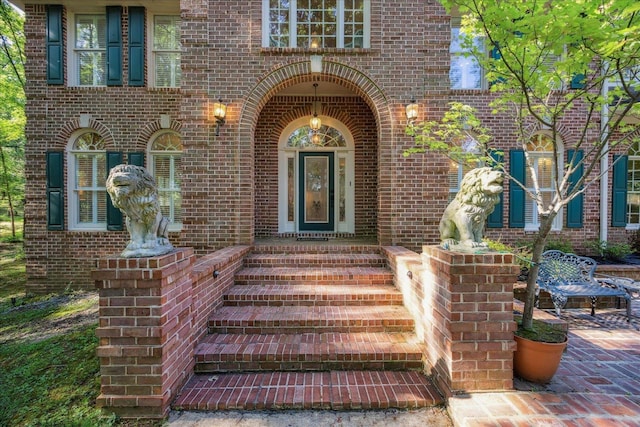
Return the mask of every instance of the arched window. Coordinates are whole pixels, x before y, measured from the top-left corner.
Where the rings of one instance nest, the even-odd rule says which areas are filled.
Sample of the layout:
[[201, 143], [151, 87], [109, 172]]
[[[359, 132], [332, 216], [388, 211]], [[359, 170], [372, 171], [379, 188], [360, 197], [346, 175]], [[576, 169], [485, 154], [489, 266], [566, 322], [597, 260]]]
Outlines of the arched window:
[[169, 228], [174, 231], [181, 229], [182, 219], [181, 192], [181, 157], [183, 148], [180, 136], [174, 132], [163, 132], [158, 134], [152, 139], [149, 150], [150, 168], [151, 172], [155, 179], [158, 189], [160, 206], [163, 215], [170, 220], [171, 224]]
[[106, 152], [103, 138], [97, 133], [93, 131], [85, 131], [76, 135], [71, 143], [69, 168], [70, 180], [70, 229], [84, 229], [101, 230], [106, 229], [107, 204], [106, 181], [107, 175]]
[[319, 130], [315, 132], [307, 125], [296, 129], [289, 137], [287, 144], [287, 148], [298, 148], [321, 147], [345, 147], [347, 146], [345, 138], [338, 129], [325, 125], [321, 126]]
[[[555, 193], [554, 184], [558, 172], [555, 168], [555, 163], [553, 157], [553, 140], [547, 133], [538, 133], [532, 137], [527, 145], [527, 149], [532, 166], [538, 181], [540, 195], [544, 206], [550, 206]], [[530, 229], [535, 230], [539, 229], [539, 215], [536, 202], [532, 199], [528, 199], [525, 208], [525, 229]], [[535, 194], [531, 170], [527, 168], [526, 183], [526, 188]], [[554, 221], [553, 230], [559, 230], [562, 226], [562, 215], [557, 215]], [[562, 145], [558, 143], [558, 158], [562, 160], [563, 156], [561, 151]]]

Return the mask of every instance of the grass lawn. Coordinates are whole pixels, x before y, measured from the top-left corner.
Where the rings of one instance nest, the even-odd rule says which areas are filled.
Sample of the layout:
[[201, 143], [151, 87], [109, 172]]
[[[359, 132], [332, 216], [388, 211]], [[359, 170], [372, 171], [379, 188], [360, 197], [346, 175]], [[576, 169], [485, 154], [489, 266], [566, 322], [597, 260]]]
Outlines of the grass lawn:
[[97, 293], [78, 293], [41, 297], [25, 296], [25, 265], [22, 247], [22, 223], [19, 224], [19, 235], [13, 239], [7, 218], [0, 218], [0, 426], [106, 426], [119, 425], [114, 417], [104, 417], [94, 404], [100, 388], [99, 362], [96, 356], [97, 338], [94, 333], [97, 326]]

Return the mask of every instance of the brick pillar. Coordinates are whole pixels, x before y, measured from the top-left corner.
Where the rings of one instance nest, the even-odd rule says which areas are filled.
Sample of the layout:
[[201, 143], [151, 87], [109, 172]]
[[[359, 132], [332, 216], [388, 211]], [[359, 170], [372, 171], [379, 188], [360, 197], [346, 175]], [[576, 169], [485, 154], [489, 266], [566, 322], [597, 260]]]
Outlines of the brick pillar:
[[111, 257], [98, 260], [96, 270], [91, 273], [99, 293], [99, 307], [100, 323], [96, 333], [100, 340], [97, 352], [100, 359], [101, 369], [101, 393], [97, 401], [97, 405], [124, 418], [164, 418], [168, 413], [170, 404], [186, 380], [192, 375], [194, 362], [193, 353], [192, 290], [191, 269], [195, 259], [192, 249], [179, 249], [164, 256], [144, 258], [125, 258]]
[[448, 395], [462, 392], [508, 390], [513, 389], [513, 352], [515, 348], [514, 333], [516, 326], [513, 317], [513, 286], [520, 268], [514, 262], [513, 255], [489, 252], [481, 254], [450, 252], [436, 246], [424, 246], [422, 256], [425, 273], [425, 288], [431, 285], [435, 286], [430, 301], [433, 322], [431, 337], [441, 341], [428, 343], [430, 361], [436, 372], [440, 389]]

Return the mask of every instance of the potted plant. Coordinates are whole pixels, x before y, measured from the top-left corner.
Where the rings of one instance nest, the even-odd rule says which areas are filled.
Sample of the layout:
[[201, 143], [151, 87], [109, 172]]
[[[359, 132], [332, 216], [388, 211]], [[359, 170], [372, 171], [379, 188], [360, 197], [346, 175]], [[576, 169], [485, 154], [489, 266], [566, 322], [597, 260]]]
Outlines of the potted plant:
[[[440, 120], [409, 124], [407, 131], [416, 143], [405, 155], [437, 150], [458, 162], [482, 162], [502, 169], [508, 183], [511, 203], [528, 203], [536, 218], [526, 227], [536, 229], [531, 248], [531, 265], [528, 273], [523, 313], [516, 335], [521, 337], [522, 331], [535, 334], [533, 315], [539, 263], [551, 230], [563, 225], [556, 222], [561, 211], [571, 226], [582, 226], [583, 194], [588, 187], [597, 185], [616, 163], [611, 151], [624, 154], [630, 145], [639, 142], [637, 119], [640, 114], [640, 70], [636, 62], [640, 53], [640, 14], [635, 0], [616, 0], [605, 4], [595, 0], [576, 2], [539, 2], [532, 0], [497, 2], [481, 0], [440, 0], [449, 13], [459, 13], [462, 18], [459, 44], [483, 69], [492, 93], [491, 112], [484, 109], [481, 121], [473, 107], [453, 102]], [[511, 126], [518, 148], [506, 154], [507, 143], [492, 141], [489, 129], [482, 124], [491, 122], [493, 126]], [[512, 123], [491, 121], [495, 112], [512, 116]], [[513, 220], [512, 227], [525, 225], [524, 216]], [[469, 150], [468, 140], [476, 141], [474, 149]]]

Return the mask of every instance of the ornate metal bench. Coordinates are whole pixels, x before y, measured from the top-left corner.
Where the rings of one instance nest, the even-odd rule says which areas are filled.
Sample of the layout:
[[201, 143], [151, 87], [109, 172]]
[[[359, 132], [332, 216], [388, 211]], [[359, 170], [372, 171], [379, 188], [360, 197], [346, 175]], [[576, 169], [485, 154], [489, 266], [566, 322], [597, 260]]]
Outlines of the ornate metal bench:
[[626, 299], [627, 321], [630, 320], [631, 313], [630, 294], [621, 287], [617, 286], [615, 281], [605, 281], [599, 282], [594, 276], [597, 264], [593, 259], [555, 250], [550, 250], [543, 253], [537, 281], [538, 287], [536, 293], [536, 306], [538, 306], [540, 290], [544, 290], [549, 293], [555, 307], [558, 316], [566, 304], [569, 297], [589, 297], [591, 301], [591, 315], [595, 317], [595, 309], [597, 297], [612, 296]]

